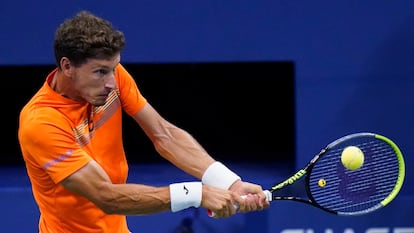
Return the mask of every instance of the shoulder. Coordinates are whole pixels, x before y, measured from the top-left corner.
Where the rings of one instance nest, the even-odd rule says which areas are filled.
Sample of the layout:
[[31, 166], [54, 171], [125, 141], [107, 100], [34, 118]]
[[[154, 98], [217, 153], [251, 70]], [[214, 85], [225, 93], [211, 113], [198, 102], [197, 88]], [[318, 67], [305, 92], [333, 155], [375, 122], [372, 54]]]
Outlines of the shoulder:
[[118, 64], [115, 69], [115, 77], [118, 87], [121, 88], [124, 86], [127, 86], [128, 88], [132, 86], [137, 86], [133, 77], [126, 68], [122, 64]]
[[42, 137], [54, 132], [60, 134], [65, 131], [69, 131], [71, 130], [70, 126], [65, 118], [60, 112], [53, 108], [49, 107], [44, 107], [40, 108], [34, 108], [29, 110], [24, 108], [20, 117], [19, 126], [19, 134], [23, 136], [24, 135], [30, 138], [42, 136]]
[[114, 76], [123, 78], [126, 77], [131, 77], [130, 73], [127, 70], [122, 64], [118, 64], [115, 69], [115, 73], [116, 75]]

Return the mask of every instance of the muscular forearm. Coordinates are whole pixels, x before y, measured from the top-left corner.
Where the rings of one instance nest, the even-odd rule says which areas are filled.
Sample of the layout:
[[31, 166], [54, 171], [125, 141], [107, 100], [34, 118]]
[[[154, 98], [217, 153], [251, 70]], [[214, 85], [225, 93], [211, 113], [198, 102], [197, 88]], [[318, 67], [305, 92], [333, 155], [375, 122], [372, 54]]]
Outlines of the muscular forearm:
[[108, 176], [98, 163], [92, 160], [86, 165], [62, 181], [61, 184], [67, 189], [79, 195], [83, 196], [91, 201], [105, 212], [109, 214], [129, 214], [133, 215], [155, 213], [170, 210], [170, 202], [169, 187], [156, 187], [139, 184], [113, 184]]
[[[98, 206], [108, 214], [135, 215], [152, 214], [167, 211], [177, 212], [190, 207], [194, 207], [198, 208], [200, 205], [206, 208], [218, 211], [221, 216], [228, 216], [234, 214], [235, 211], [233, 203], [240, 205], [242, 201], [240, 196], [232, 192], [210, 186], [201, 185], [201, 182], [184, 182], [172, 184], [166, 187], [153, 187], [141, 185], [130, 184], [110, 185], [102, 191], [102, 195], [98, 200]], [[109, 187], [113, 191], [108, 191]]]
[[143, 109], [135, 114], [133, 117], [150, 139], [158, 153], [163, 157], [185, 172], [197, 178], [201, 179], [203, 173], [207, 168], [210, 165], [215, 161], [196, 140], [196, 139], [185, 130], [181, 129], [162, 118], [148, 102]]
[[107, 184], [95, 199], [95, 203], [107, 214], [135, 215], [150, 214], [162, 212], [170, 210], [170, 196], [168, 187], [154, 187], [136, 184]]
[[170, 126], [166, 128], [167, 132], [162, 135], [158, 135], [154, 141], [155, 147], [158, 153], [176, 166], [188, 173], [200, 179], [202, 175], [209, 165], [215, 161], [194, 138], [187, 132], [181, 129], [174, 126]]

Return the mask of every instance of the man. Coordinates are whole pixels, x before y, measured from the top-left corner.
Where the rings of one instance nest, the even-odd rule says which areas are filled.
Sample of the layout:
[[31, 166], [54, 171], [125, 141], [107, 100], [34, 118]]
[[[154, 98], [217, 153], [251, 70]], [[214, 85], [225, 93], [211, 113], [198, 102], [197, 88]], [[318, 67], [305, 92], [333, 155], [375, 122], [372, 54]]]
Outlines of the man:
[[[81, 11], [75, 16], [64, 21], [56, 30], [54, 42], [54, 51], [57, 68], [50, 72], [41, 88], [21, 111], [18, 136], [21, 148], [32, 187], [34, 198], [40, 209], [39, 232], [43, 233], [88, 232], [97, 232], [124, 233], [129, 232], [126, 220], [126, 215], [137, 215], [152, 214], [167, 211], [175, 212], [191, 207], [201, 206], [214, 212], [214, 216], [218, 218], [228, 217], [240, 212], [256, 211], [267, 208], [269, 204], [260, 185], [242, 181], [240, 177], [221, 163], [213, 159], [190, 134], [167, 121], [155, 110], [140, 92], [134, 80], [120, 63], [120, 54], [126, 42], [123, 33], [113, 28], [109, 22], [86, 11]], [[202, 181], [176, 183], [163, 187], [126, 183], [128, 167], [122, 143], [121, 120], [123, 110], [132, 117], [151, 140], [156, 150], [162, 157], [189, 174]]]

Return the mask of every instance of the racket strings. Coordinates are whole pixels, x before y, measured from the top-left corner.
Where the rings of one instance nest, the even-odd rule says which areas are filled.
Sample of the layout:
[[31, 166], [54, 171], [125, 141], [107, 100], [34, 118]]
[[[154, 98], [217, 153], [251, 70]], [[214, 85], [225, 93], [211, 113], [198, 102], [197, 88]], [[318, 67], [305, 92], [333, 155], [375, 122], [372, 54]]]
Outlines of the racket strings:
[[[371, 211], [381, 207], [381, 203], [392, 191], [396, 184], [399, 172], [399, 165], [393, 148], [387, 142], [370, 137], [369, 141], [363, 140], [349, 140], [343, 143], [336, 145], [325, 153], [314, 165], [308, 179], [308, 191], [314, 202], [324, 208], [345, 214], [350, 213], [354, 214], [360, 212]], [[347, 170], [341, 163], [341, 152], [347, 145], [353, 145], [357, 146], [364, 152], [365, 158], [364, 164], [360, 169], [354, 170]], [[317, 182], [323, 178], [326, 184], [322, 188]]]

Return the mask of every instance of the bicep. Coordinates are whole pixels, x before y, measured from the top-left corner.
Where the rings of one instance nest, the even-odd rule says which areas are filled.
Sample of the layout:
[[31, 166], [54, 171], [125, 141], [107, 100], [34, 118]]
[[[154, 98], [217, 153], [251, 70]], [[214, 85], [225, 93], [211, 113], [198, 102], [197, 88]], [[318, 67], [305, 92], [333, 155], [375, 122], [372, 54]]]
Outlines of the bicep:
[[104, 189], [112, 184], [110, 178], [99, 164], [96, 161], [92, 160], [81, 168], [63, 180], [61, 183], [65, 188], [77, 194], [85, 197], [90, 200], [96, 204], [98, 204]]

